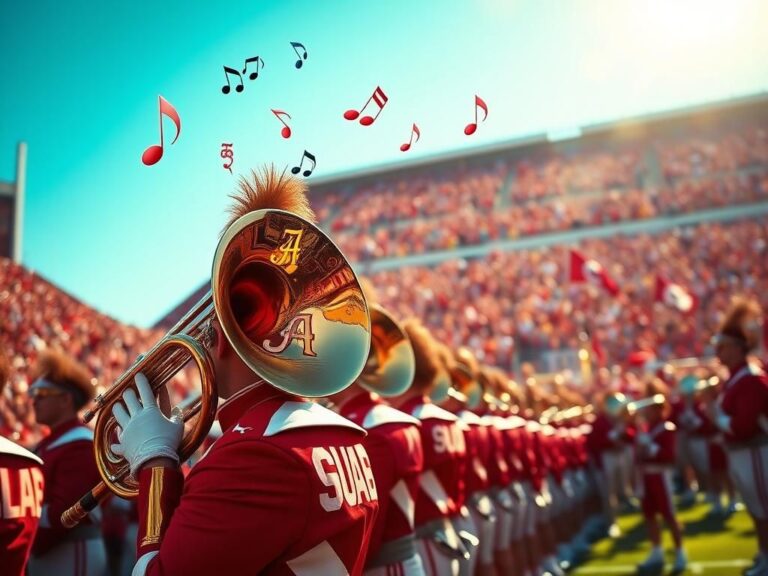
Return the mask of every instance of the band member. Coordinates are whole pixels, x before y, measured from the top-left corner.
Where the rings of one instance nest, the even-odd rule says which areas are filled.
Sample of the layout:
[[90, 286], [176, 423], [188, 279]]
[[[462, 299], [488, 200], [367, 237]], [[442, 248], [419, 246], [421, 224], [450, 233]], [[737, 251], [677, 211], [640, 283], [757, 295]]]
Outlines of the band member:
[[675, 558], [673, 569], [674, 573], [681, 573], [687, 567], [687, 558], [683, 546], [681, 526], [677, 520], [673, 498], [672, 478], [676, 459], [676, 426], [668, 420], [669, 407], [662, 394], [656, 394], [648, 398], [628, 405], [630, 410], [637, 405], [641, 432], [636, 436], [637, 459], [641, 476], [641, 485], [642, 491], [641, 504], [647, 530], [653, 547], [651, 553], [639, 567], [642, 571], [662, 568], [664, 561], [664, 556], [661, 544], [661, 534], [657, 516], [661, 515], [672, 535], [675, 547]]
[[431, 576], [458, 576], [460, 567], [459, 560], [468, 554], [450, 520], [458, 513], [455, 497], [463, 488], [464, 476], [463, 468], [466, 449], [464, 437], [456, 416], [432, 403], [428, 396], [442, 370], [434, 341], [428, 331], [416, 319], [408, 319], [403, 326], [413, 346], [416, 362], [416, 369], [412, 387], [393, 401], [399, 409], [421, 420], [421, 438], [424, 451], [424, 469], [420, 478], [420, 488], [416, 503], [416, 525], [417, 545], [426, 573]]
[[757, 348], [760, 340], [762, 311], [756, 302], [748, 300], [738, 300], [731, 308], [713, 342], [718, 359], [728, 370], [730, 376], [724, 386], [715, 416], [715, 422], [724, 433], [731, 477], [736, 488], [741, 494], [747, 509], [754, 522], [758, 539], [759, 553], [754, 565], [744, 573], [750, 575], [768, 573], [768, 467], [768, 378], [762, 370], [747, 361], [748, 354]]
[[[488, 494], [490, 486], [486, 464], [491, 457], [491, 441], [489, 428], [472, 408], [479, 407], [482, 391], [478, 380], [478, 364], [472, 352], [465, 348], [460, 348], [455, 355], [445, 346], [440, 346], [439, 351], [444, 369], [451, 375], [452, 385], [442, 406], [459, 417], [464, 433], [466, 447], [465, 474], [465, 504], [460, 507], [459, 516], [454, 519], [454, 526], [464, 538], [471, 555], [469, 560], [462, 563], [462, 575], [495, 575], [494, 558], [494, 541], [496, 513]], [[473, 545], [475, 535], [479, 541], [477, 547]]]
[[601, 485], [600, 491], [603, 496], [603, 513], [608, 524], [608, 533], [610, 537], [615, 538], [619, 537], [621, 533], [616, 521], [619, 505], [620, 481], [620, 466], [625, 444], [634, 441], [634, 430], [626, 423], [626, 410], [627, 398], [621, 393], [616, 392], [605, 397], [601, 409], [597, 415], [588, 438], [589, 449], [595, 461], [598, 473], [597, 478]]
[[40, 442], [35, 451], [42, 460], [45, 488], [40, 523], [29, 564], [29, 576], [53, 574], [70, 575], [101, 575], [106, 569], [106, 553], [100, 527], [100, 509], [96, 509], [76, 528], [69, 530], [62, 526], [60, 516], [65, 509], [101, 480], [97, 469], [93, 451], [93, 432], [79, 422], [78, 412], [94, 395], [95, 389], [85, 368], [60, 351], [48, 350], [42, 353], [32, 372], [33, 383], [30, 390], [36, 421], [50, 428], [50, 434]]
[[[328, 395], [344, 388], [357, 374], [335, 387], [330, 385], [346, 367], [313, 362], [338, 342], [328, 340], [328, 332], [345, 342], [345, 361], [361, 368], [369, 349], [358, 345], [362, 328], [356, 320], [366, 309], [352, 272], [337, 249], [310, 223], [313, 217], [303, 182], [270, 169], [242, 181], [231, 219], [219, 246], [229, 257], [215, 259], [214, 278], [218, 280], [217, 266], [231, 266], [236, 258], [250, 258], [238, 266], [225, 293], [231, 298], [225, 316], [219, 306], [203, 341], [210, 353], [219, 395], [226, 400], [217, 413], [223, 434], [184, 479], [179, 471], [178, 450], [184, 427], [176, 412], [169, 420], [161, 410], [144, 375], [135, 378], [139, 396], [130, 388], [112, 411], [120, 427], [119, 443], [112, 448], [126, 459], [139, 483], [139, 516], [138, 559], [132, 575], [182, 574], [187, 575], [361, 574], [378, 507], [378, 494], [369, 457], [364, 447], [365, 430], [316, 403], [303, 401], [297, 392], [321, 381], [329, 383]], [[312, 285], [315, 305], [326, 286], [334, 295], [354, 297], [340, 308], [326, 308], [312, 320], [325, 330], [315, 332], [309, 319], [302, 317], [303, 325], [296, 333], [292, 323], [278, 334], [273, 334], [283, 300], [278, 289], [303, 272], [307, 248], [301, 241], [308, 239], [314, 248], [327, 250], [328, 284]], [[310, 364], [289, 364], [294, 370], [312, 368], [315, 381], [272, 377], [280, 386], [261, 378], [248, 362], [257, 363], [242, 347], [243, 342], [272, 350], [289, 349]], [[292, 361], [260, 352], [258, 358]], [[228, 324], [230, 313], [236, 317], [237, 325]], [[308, 260], [314, 272], [320, 261]], [[285, 268], [273, 269], [268, 262]]]
[[[370, 458], [379, 497], [379, 513], [374, 526], [365, 567], [365, 576], [386, 576], [392, 574], [407, 576], [424, 576], [424, 570], [415, 546], [415, 503], [424, 460], [418, 419], [396, 409], [384, 401], [381, 396], [399, 395], [410, 386], [413, 378], [413, 353], [408, 339], [390, 324], [382, 309], [372, 308], [372, 336], [371, 359], [361, 375], [350, 387], [330, 397], [334, 410], [367, 430], [368, 434], [363, 443]], [[369, 287], [365, 292], [370, 307], [375, 297]]]
[[[0, 514], [0, 565], [7, 576], [23, 576], [38, 525], [42, 507], [44, 480], [41, 468], [42, 462], [39, 457], [4, 437], [0, 435]], [[9, 370], [5, 357], [0, 356], [0, 397], [8, 378]]]

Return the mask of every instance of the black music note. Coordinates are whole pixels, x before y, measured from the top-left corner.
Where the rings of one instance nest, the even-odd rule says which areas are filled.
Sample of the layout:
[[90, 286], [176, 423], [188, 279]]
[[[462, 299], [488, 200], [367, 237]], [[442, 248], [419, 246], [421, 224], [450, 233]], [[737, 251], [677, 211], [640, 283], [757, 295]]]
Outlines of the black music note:
[[[295, 68], [299, 69], [303, 66], [303, 62], [307, 60], [308, 54], [306, 49], [304, 45], [298, 42], [290, 42], [291, 45], [299, 58], [298, 59], [295, 64]], [[303, 55], [299, 53], [298, 48], [299, 46], [303, 51]]]
[[250, 58], [245, 60], [245, 65], [243, 69], [242, 73], [245, 74], [249, 63], [254, 62], [256, 63], [256, 71], [249, 74], [249, 79], [252, 80], [258, 78], [259, 66], [260, 62], [262, 70], [265, 64], [263, 60], [258, 56]]
[[302, 157], [301, 161], [299, 165], [292, 168], [291, 171], [294, 174], [298, 174], [303, 164], [304, 159], [306, 158], [313, 163], [312, 168], [304, 171], [303, 174], [304, 177], [309, 177], [315, 169], [316, 165], [316, 159], [314, 155], [305, 150]]
[[159, 116], [160, 138], [160, 144], [147, 147], [142, 155], [142, 161], [146, 166], [154, 165], [163, 157], [164, 147], [163, 122], [162, 123], [163, 115], [167, 116], [174, 122], [176, 129], [176, 135], [171, 145], [175, 143], [180, 134], [181, 124], [180, 116], [173, 106], [161, 96], [159, 96]]
[[242, 92], [244, 87], [243, 86], [243, 82], [241, 74], [236, 70], [227, 66], [223, 66], [227, 83], [227, 85], [222, 87], [222, 93], [229, 94], [231, 87], [230, 83], [229, 74], [236, 75], [239, 81], [239, 85], [234, 88], [238, 92]]
[[344, 114], [344, 118], [348, 120], [356, 120], [360, 114], [367, 106], [373, 100], [379, 109], [375, 116], [363, 116], [360, 120], [360, 125], [367, 126], [372, 125], [379, 115], [388, 101], [388, 98], [381, 88], [377, 86], [372, 95], [368, 100], [360, 111], [352, 109], [348, 110]]

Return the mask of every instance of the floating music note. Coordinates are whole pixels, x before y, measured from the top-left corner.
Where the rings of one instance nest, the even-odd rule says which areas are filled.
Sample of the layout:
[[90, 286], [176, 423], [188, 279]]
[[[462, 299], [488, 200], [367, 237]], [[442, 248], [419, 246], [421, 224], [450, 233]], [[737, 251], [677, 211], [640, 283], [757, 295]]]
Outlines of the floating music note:
[[372, 125], [382, 111], [388, 100], [388, 98], [381, 88], [378, 85], [371, 97], [368, 100], [360, 111], [352, 109], [348, 110], [344, 113], [344, 118], [351, 121], [357, 119], [359, 115], [363, 112], [372, 99], [378, 107], [378, 110], [375, 116], [366, 115], [360, 118], [360, 125], [367, 126]]
[[281, 131], [282, 137], [286, 139], [290, 138], [291, 134], [292, 134], [291, 129], [287, 124], [279, 115], [284, 115], [290, 119], [291, 118], [289, 114], [283, 111], [271, 109], [272, 112], [284, 126]]
[[[306, 48], [303, 44], [296, 42], [290, 42], [290, 43], [297, 55], [298, 59], [295, 64], [295, 67], [298, 69], [302, 68], [304, 61], [307, 61], [308, 55]], [[303, 55], [299, 53], [299, 46], [303, 51]]]
[[411, 136], [409, 142], [401, 145], [400, 150], [404, 152], [408, 151], [411, 147], [413, 140], [414, 135], [416, 135], [416, 141], [420, 140], [420, 131], [417, 125], [414, 123], [412, 126]]
[[221, 158], [225, 158], [229, 159], [229, 164], [223, 164], [223, 168], [229, 170], [231, 174], [232, 172], [231, 168], [234, 162], [233, 157], [233, 150], [232, 148], [233, 144], [221, 143], [222, 148], [220, 154]]
[[150, 166], [155, 164], [162, 158], [164, 150], [163, 119], [164, 114], [174, 122], [176, 129], [176, 135], [171, 145], [175, 143], [180, 134], [181, 124], [180, 118], [175, 108], [161, 96], [159, 96], [159, 113], [160, 135], [160, 144], [149, 146], [142, 155], [142, 161], [145, 165]]
[[312, 154], [305, 150], [302, 157], [299, 165], [292, 168], [291, 171], [294, 174], [298, 174], [301, 169], [303, 162], [305, 158], [312, 162], [312, 168], [304, 171], [303, 174], [304, 177], [309, 177], [315, 169], [316, 165], [316, 157]]
[[231, 91], [231, 85], [229, 75], [231, 74], [237, 76], [239, 83], [235, 88], [238, 93], [243, 91], [244, 87], [243, 84], [243, 80], [241, 74], [236, 70], [227, 66], [223, 66], [227, 83], [228, 84], [222, 87], [222, 93], [227, 94]]
[[249, 63], [254, 62], [256, 63], [256, 71], [250, 73], [249, 78], [251, 80], [258, 78], [259, 66], [260, 63], [263, 70], [264, 65], [264, 61], [258, 56], [254, 57], [245, 59], [245, 64], [243, 69], [242, 74], [245, 74]]
[[476, 95], [475, 98], [475, 122], [469, 124], [465, 127], [464, 132], [467, 135], [472, 135], [476, 131], [477, 127], [477, 114], [478, 108], [481, 108], [484, 112], [483, 122], [487, 119], [488, 113], [488, 108], [486, 104], [483, 99]]

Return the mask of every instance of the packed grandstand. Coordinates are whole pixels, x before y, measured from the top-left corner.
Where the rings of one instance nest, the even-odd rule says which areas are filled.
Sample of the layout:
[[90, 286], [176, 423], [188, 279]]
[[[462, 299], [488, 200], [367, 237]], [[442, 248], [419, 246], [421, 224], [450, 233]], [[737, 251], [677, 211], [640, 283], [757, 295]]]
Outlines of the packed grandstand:
[[[335, 179], [310, 185], [312, 202], [322, 227], [330, 232], [343, 251], [378, 288], [382, 303], [400, 317], [419, 316], [446, 345], [469, 345], [483, 361], [518, 375], [522, 363], [531, 362], [539, 371], [551, 371], [562, 357], [575, 359], [578, 349], [586, 347], [595, 366], [622, 364], [638, 349], [662, 359], [709, 355], [709, 339], [734, 293], [752, 295], [768, 307], [768, 99], [753, 99], [585, 130], [580, 138], [555, 142], [542, 138]], [[27, 401], [27, 369], [45, 346], [61, 346], [85, 363], [102, 385], [107, 385], [164, 333], [164, 329], [208, 286], [204, 286], [150, 330], [126, 326], [98, 312], [27, 269], [6, 260], [0, 263], [0, 343], [10, 356], [13, 372], [0, 417], [6, 434], [28, 446], [40, 437]], [[621, 288], [614, 298], [594, 285], [568, 283], [568, 250], [573, 246], [603, 264]], [[681, 312], [656, 301], [653, 282], [661, 274], [693, 293], [696, 305], [691, 312]]]

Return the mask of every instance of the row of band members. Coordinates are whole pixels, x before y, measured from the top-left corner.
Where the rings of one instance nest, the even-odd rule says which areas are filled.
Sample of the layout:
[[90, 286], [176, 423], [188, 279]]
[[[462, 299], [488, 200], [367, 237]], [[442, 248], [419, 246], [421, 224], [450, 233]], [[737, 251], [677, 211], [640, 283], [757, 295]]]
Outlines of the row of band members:
[[[480, 366], [467, 350], [450, 353], [415, 319], [403, 323], [415, 355], [415, 374], [406, 392], [385, 400], [357, 382], [322, 403], [306, 401], [261, 382], [235, 352], [216, 321], [210, 347], [223, 404], [217, 415], [223, 433], [185, 476], [180, 471], [177, 452], [184, 424], [162, 414], [146, 380], [137, 377], [137, 391], [127, 391], [115, 415], [122, 429], [117, 450], [126, 458], [139, 484], [135, 574], [515, 574], [560, 573], [558, 563], [584, 548], [600, 511], [610, 519], [611, 502], [601, 502], [599, 487], [611, 482], [603, 467], [589, 468], [589, 454], [608, 455], [632, 437], [623, 412], [610, 410], [542, 424], [540, 411], [511, 411], [508, 404], [492, 400], [508, 393], [506, 376]], [[62, 528], [59, 515], [98, 481], [90, 430], [80, 424], [76, 414], [92, 396], [90, 379], [76, 363], [58, 353], [42, 355], [31, 391], [38, 421], [51, 427], [51, 434], [31, 454], [3, 439], [0, 469], [3, 492], [3, 569], [10, 574], [23, 573], [35, 529], [28, 574], [100, 574], [105, 571], [105, 553], [99, 533], [99, 508], [75, 530]], [[757, 527], [760, 551], [754, 570], [764, 570], [768, 511], [765, 483], [767, 453], [768, 379], [746, 359], [757, 344], [755, 322], [760, 310], [747, 303], [734, 308], [717, 336], [717, 355], [731, 373], [710, 420], [724, 432], [733, 478]], [[655, 563], [660, 555], [657, 515], [666, 520], [675, 535], [677, 565], [686, 563], [667, 483], [675, 460], [675, 429], [661, 400], [644, 407], [634, 440], [643, 489], [643, 507], [654, 548], [648, 562]], [[300, 213], [300, 205], [279, 203], [274, 207]], [[465, 385], [481, 381], [488, 396]], [[244, 212], [255, 208], [243, 201]]]

